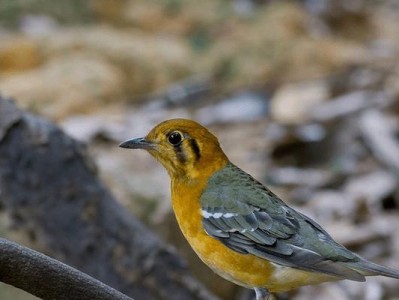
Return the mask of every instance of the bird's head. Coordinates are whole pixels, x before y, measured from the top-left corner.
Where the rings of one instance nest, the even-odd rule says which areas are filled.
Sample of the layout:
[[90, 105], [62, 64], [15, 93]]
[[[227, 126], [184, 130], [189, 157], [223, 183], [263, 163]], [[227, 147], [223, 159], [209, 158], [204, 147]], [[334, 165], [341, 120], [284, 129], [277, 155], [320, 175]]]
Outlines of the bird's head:
[[228, 163], [228, 159], [221, 148], [217, 138], [204, 127], [196, 122], [185, 119], [172, 119], [163, 122], [157, 125], [143, 138], [136, 138], [128, 140], [120, 144], [120, 147], [134, 149], [145, 149], [160, 162], [166, 169], [172, 179], [194, 179], [202, 177], [206, 177], [223, 167]]

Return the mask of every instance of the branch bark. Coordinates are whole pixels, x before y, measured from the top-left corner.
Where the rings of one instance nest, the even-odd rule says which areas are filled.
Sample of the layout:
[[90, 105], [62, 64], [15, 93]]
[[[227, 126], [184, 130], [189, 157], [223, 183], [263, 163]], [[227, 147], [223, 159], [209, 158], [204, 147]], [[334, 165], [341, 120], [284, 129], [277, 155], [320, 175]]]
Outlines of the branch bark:
[[22, 246], [2, 238], [0, 238], [0, 280], [5, 283], [15, 286], [43, 299], [55, 299], [64, 300], [74, 299], [121, 300], [131, 300], [133, 299], [123, 294], [95, 279], [69, 266], [49, 257], [31, 249]]
[[0, 98], [0, 205], [14, 222], [13, 226], [25, 232], [40, 250], [94, 277], [125, 294], [138, 299], [169, 299], [172, 294], [174, 299], [191, 300], [217, 299], [191, 276], [185, 264], [172, 248], [166, 245], [155, 235], [127, 212], [113, 197], [98, 178], [94, 164], [87, 155], [85, 147], [66, 135], [52, 123], [18, 109], [13, 101]]

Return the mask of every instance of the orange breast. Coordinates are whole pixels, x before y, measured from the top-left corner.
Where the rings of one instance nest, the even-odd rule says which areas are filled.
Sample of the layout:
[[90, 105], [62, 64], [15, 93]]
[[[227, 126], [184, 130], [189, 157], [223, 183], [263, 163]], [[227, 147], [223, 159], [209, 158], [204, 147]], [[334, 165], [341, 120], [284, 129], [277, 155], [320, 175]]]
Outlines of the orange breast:
[[265, 286], [274, 269], [273, 265], [267, 261], [256, 257], [252, 255], [244, 255], [232, 250], [207, 234], [202, 227], [202, 217], [200, 213], [200, 206], [199, 199], [203, 189], [200, 185], [192, 186], [175, 183], [172, 187], [172, 202], [174, 211], [179, 225], [185, 237], [198, 256], [212, 269], [221, 276], [237, 284], [247, 287], [256, 287]]

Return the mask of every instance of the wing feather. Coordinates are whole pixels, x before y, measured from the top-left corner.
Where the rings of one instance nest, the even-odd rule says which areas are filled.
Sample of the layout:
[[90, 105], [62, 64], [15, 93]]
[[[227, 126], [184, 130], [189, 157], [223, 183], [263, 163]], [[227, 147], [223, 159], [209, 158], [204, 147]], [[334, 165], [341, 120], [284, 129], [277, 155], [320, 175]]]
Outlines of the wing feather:
[[210, 178], [208, 185], [201, 197], [201, 205], [204, 229], [211, 236], [233, 250], [243, 254], [249, 253], [283, 266], [287, 266], [310, 271], [314, 271], [352, 280], [363, 281], [365, 277], [349, 267], [345, 262], [356, 262], [359, 258], [344, 247], [335, 242], [317, 223], [289, 207], [280, 199], [269, 190], [233, 164], [230, 164]]

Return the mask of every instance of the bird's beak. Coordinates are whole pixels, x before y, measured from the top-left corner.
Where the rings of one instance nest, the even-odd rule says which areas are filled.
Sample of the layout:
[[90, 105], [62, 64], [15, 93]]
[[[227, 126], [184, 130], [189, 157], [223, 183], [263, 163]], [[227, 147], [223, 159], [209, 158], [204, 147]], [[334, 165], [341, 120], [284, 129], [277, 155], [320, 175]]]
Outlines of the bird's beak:
[[155, 145], [154, 144], [154, 143], [148, 141], [144, 138], [134, 138], [121, 143], [119, 146], [119, 147], [131, 149], [147, 149], [145, 150], [153, 149]]

